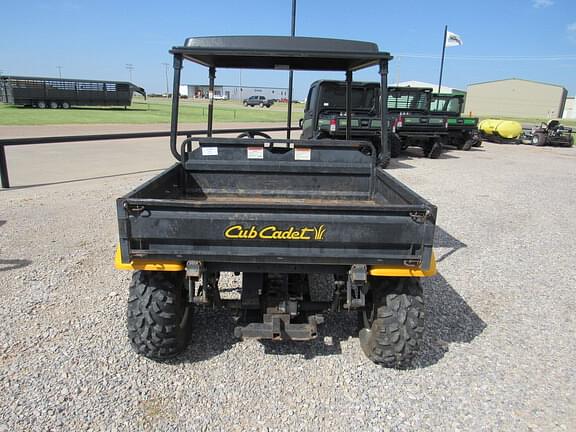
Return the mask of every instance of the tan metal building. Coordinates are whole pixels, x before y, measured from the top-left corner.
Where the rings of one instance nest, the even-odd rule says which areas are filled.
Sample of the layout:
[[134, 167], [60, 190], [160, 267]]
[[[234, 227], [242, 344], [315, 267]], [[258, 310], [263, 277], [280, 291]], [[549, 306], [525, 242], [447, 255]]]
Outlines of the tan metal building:
[[563, 86], [515, 78], [471, 84], [467, 87], [467, 94], [465, 106], [465, 112], [477, 116], [494, 116], [524, 118], [562, 118], [567, 95], [567, 91]]
[[574, 96], [570, 97], [569, 95], [566, 100], [564, 111], [562, 118], [567, 119], [576, 119], [576, 109], [575, 98]]

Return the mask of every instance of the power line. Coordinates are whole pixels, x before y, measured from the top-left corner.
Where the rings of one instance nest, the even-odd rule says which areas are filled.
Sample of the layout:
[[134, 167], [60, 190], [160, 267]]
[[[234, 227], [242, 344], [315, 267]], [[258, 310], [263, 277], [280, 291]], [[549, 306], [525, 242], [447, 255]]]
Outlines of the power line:
[[[540, 56], [534, 55], [536, 56], [449, 56], [444, 57], [450, 60], [460, 60], [483, 61], [553, 61], [572, 60], [576, 60], [576, 55], [564, 55], [544, 56]], [[426, 59], [432, 59], [436, 60], [442, 57], [438, 55], [428, 54], [415, 54], [409, 53], [405, 54], [401, 53], [399, 54], [394, 54], [394, 57], [403, 58]]]

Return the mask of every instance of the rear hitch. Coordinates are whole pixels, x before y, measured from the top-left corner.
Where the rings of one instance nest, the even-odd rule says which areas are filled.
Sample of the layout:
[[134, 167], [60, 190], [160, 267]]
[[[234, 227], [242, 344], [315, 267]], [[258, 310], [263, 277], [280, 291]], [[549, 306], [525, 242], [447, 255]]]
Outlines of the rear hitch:
[[262, 323], [251, 323], [245, 326], [239, 326], [234, 329], [234, 336], [240, 339], [251, 338], [274, 340], [310, 340], [317, 337], [317, 326], [325, 321], [323, 315], [309, 315], [307, 323], [290, 323], [290, 313], [266, 313]]
[[342, 306], [348, 310], [365, 307], [365, 294], [368, 288], [368, 271], [366, 265], [356, 264], [351, 267], [346, 287], [347, 291], [346, 303]]

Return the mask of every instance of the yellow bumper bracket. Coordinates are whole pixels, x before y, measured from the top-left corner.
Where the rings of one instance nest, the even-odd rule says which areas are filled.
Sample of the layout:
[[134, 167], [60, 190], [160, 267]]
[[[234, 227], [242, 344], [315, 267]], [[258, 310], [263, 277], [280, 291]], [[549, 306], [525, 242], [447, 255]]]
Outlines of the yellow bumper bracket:
[[181, 271], [185, 270], [185, 263], [180, 261], [166, 260], [159, 260], [137, 259], [134, 260], [129, 263], [123, 263], [121, 259], [121, 252], [119, 244], [115, 254], [115, 268], [119, 270], [126, 270], [133, 271], [137, 270], [156, 271]]

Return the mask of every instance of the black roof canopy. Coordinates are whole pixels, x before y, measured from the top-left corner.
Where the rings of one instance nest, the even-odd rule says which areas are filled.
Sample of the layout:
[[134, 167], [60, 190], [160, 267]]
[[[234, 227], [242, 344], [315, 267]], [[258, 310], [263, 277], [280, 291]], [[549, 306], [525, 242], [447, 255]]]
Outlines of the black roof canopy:
[[174, 54], [181, 54], [184, 58], [199, 64], [210, 67], [222, 68], [300, 70], [352, 71], [375, 65], [382, 61], [386, 61], [392, 58], [388, 52], [380, 52], [376, 43], [350, 40], [304, 37], [274, 36], [220, 36], [216, 37], [196, 37], [186, 39], [184, 46], [174, 47], [170, 52]]

